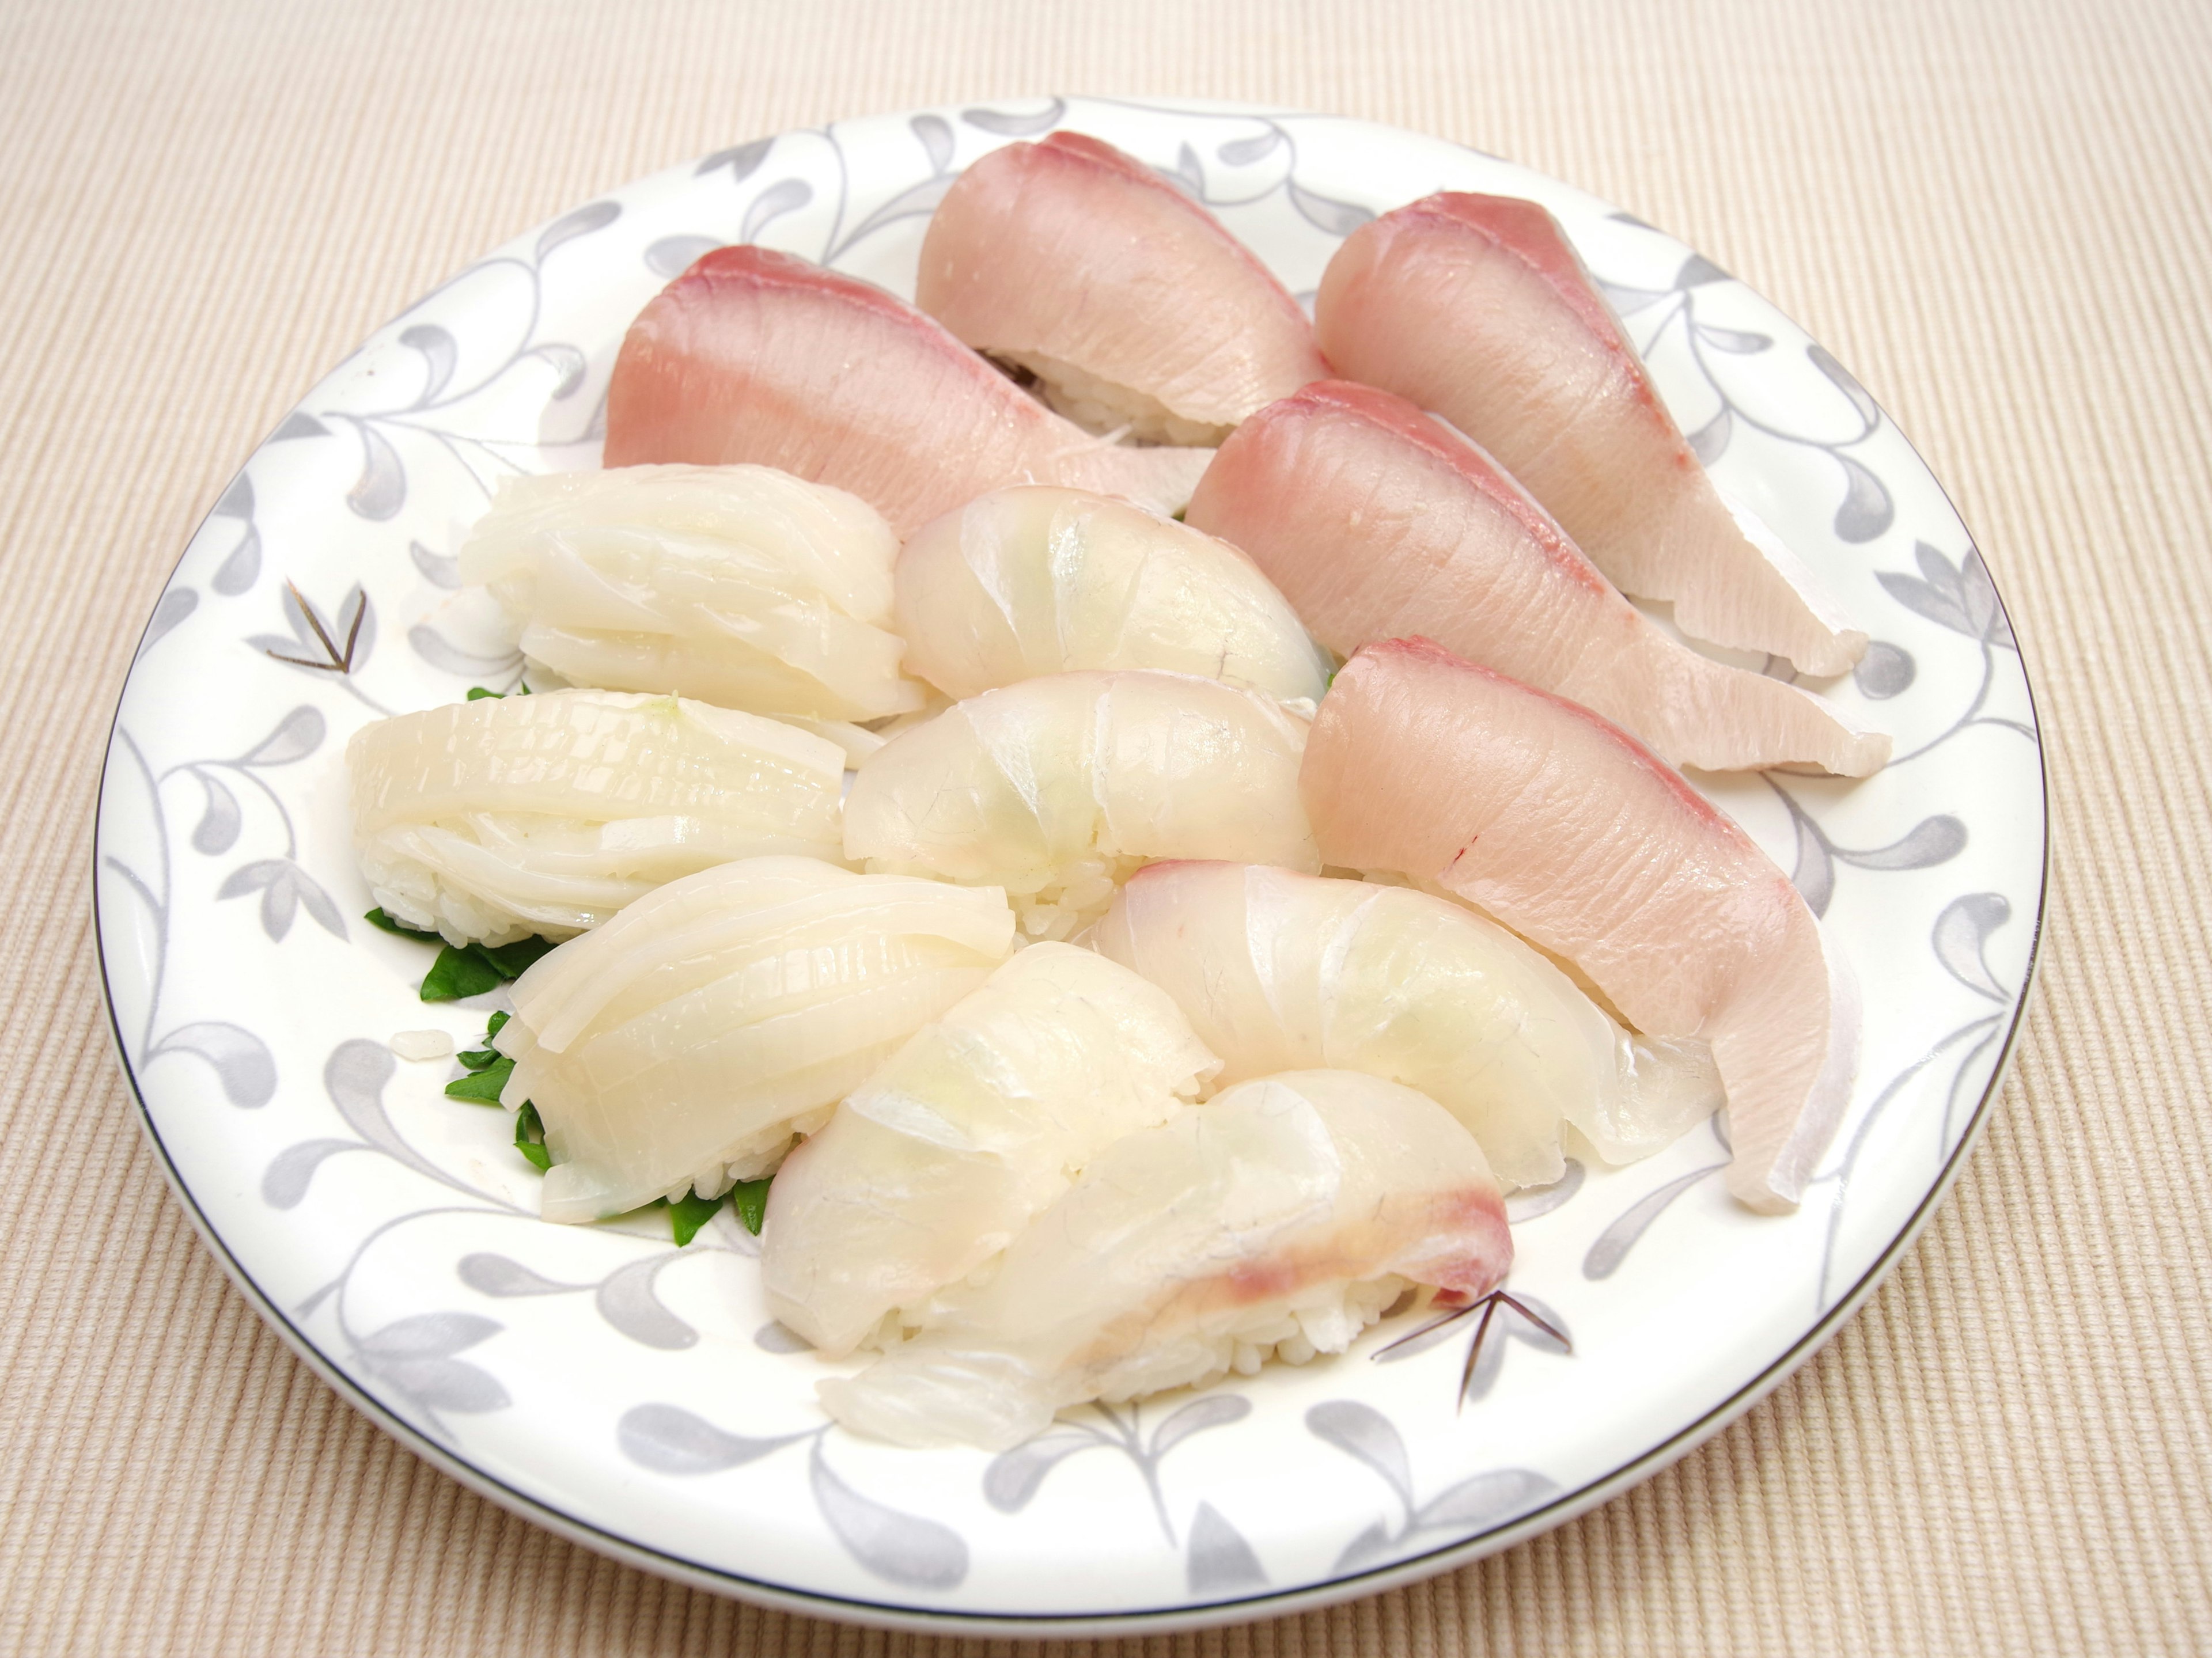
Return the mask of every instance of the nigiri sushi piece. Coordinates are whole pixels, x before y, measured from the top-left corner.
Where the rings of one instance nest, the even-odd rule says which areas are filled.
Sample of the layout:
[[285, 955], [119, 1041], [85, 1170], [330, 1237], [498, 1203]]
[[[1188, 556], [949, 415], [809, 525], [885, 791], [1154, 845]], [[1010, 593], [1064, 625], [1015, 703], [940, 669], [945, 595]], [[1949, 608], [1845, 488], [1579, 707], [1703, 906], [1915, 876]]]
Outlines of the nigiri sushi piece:
[[647, 306], [623, 338], [609, 386], [604, 460], [609, 468], [653, 463], [764, 464], [854, 494], [882, 513], [899, 536], [987, 490], [1021, 481], [1055, 483], [1122, 496], [1169, 513], [1182, 507], [1210, 450], [1122, 446], [1090, 434], [1046, 408], [932, 319], [881, 288], [782, 252], [743, 245], [706, 253]]
[[1122, 151], [1089, 136], [1061, 131], [1036, 143], [1007, 145], [973, 162], [942, 198], [925, 235], [916, 278], [916, 304], [972, 348], [1030, 372], [1053, 408], [1095, 432], [1122, 428], [1158, 443], [1212, 445], [1254, 410], [1328, 374], [1307, 319], [1288, 291], [1203, 207]]
[[1118, 883], [1146, 862], [1169, 858], [1212, 858], [1317, 870], [1320, 863], [1298, 798], [1298, 770], [1306, 725], [1267, 698], [1207, 679], [1152, 671], [1070, 672], [1028, 679], [967, 700], [896, 738], [860, 764], [845, 801], [846, 857], [869, 868], [1001, 888], [1012, 898], [1031, 936], [1063, 938], [1104, 912]]
[[1712, 660], [1669, 638], [1619, 593], [1544, 510], [1478, 446], [1395, 394], [1342, 381], [1315, 384], [1255, 415], [1226, 441], [1194, 494], [1187, 522], [1249, 552], [1330, 649], [1346, 656], [1369, 641], [1423, 633], [1460, 655], [1589, 708], [1637, 735], [1668, 762], [1721, 770], [1785, 768], [1865, 776], [1887, 761], [1889, 738], [1859, 729], [1815, 695], [1781, 681]]
[[1675, 622], [1693, 638], [1784, 657], [1807, 674], [1838, 675], [1857, 661], [1868, 641], [1785, 548], [1754, 544], [1714, 488], [1661, 401], [1634, 348], [1555, 221], [1538, 203], [1513, 197], [1442, 191], [1370, 222], [1353, 233], [1330, 261], [1316, 297], [1316, 337], [1339, 374], [1395, 392], [1441, 415], [1498, 459], [1616, 585], [1637, 596], [1674, 602]]
[[828, 1126], [790, 1154], [771, 1188], [763, 1233], [762, 1275], [770, 1312], [830, 1357], [878, 1335], [893, 1313], [889, 1335], [925, 1321], [933, 1294], [984, 1266], [1108, 1145], [1173, 1116], [1219, 1066], [1165, 992], [1090, 950], [1048, 942], [1018, 952], [977, 990], [921, 1030], [839, 1106]]
[[1340, 672], [1315, 724], [1301, 774], [1302, 793], [1323, 856], [1334, 865], [1401, 872], [1458, 896], [1584, 973], [1633, 1027], [1650, 1036], [1708, 1042], [1726, 1096], [1733, 1155], [1728, 1187], [1750, 1207], [1774, 1212], [1796, 1204], [1841, 1117], [1856, 1069], [1859, 1022], [1856, 982], [1788, 878], [1743, 833], [1633, 738], [1588, 710], [1458, 659], [1424, 639], [1366, 646]]
[[1720, 1104], [1719, 1084], [1704, 1043], [1632, 1035], [1613, 1022], [1551, 961], [1499, 926], [1449, 900], [1408, 889], [1218, 862], [1156, 863], [1133, 875], [1092, 933], [1091, 947], [1169, 992], [1205, 1043], [1222, 1058], [1221, 1085], [1279, 1071], [1323, 1067], [1360, 1071], [1414, 1088], [1446, 1108], [1475, 1136], [1497, 1177], [1508, 1187], [1549, 1184], [1565, 1173], [1560, 1127], [1572, 1122], [1609, 1163], [1632, 1161], [1670, 1142]]
[[902, 549], [896, 570], [896, 625], [908, 642], [906, 667], [957, 699], [1044, 674], [1075, 670], [1158, 669], [1202, 676], [1286, 701], [1320, 699], [1332, 666], [1286, 602], [1249, 557], [1227, 544], [1127, 503], [1052, 486], [1020, 486], [989, 494], [925, 525]]
[[347, 760], [356, 854], [377, 902], [392, 919], [461, 943], [506, 944], [533, 933], [556, 940], [597, 926], [662, 884], [730, 860], [782, 853], [835, 859], [841, 855], [844, 753], [831, 743], [769, 719], [671, 696], [568, 689], [447, 705], [371, 723], [349, 739]]
[[534, 1102], [554, 1163], [542, 1185], [541, 1213], [553, 1222], [596, 1221], [687, 1190], [711, 1197], [775, 1168], [794, 1136], [819, 1129], [837, 1103], [917, 1031], [981, 986], [1012, 949], [1013, 918], [1000, 892], [902, 878], [862, 875], [812, 859], [774, 856], [726, 864], [658, 889], [605, 925], [544, 955], [514, 984], [514, 1014], [493, 1041], [515, 1064], [501, 1096], [510, 1108]]
[[766, 467], [655, 465], [508, 479], [459, 553], [461, 579], [487, 586], [520, 627], [520, 647], [530, 662], [573, 684], [675, 694], [762, 714], [842, 723], [879, 719], [922, 707], [927, 688], [900, 672], [903, 642], [894, 631], [892, 571], [899, 544], [883, 517], [858, 497]]
[[845, 1427], [904, 1444], [957, 1442], [1004, 1451], [1042, 1430], [1056, 1412], [1092, 1400], [1113, 1403], [1256, 1370], [1270, 1356], [1294, 1363], [1345, 1349], [1410, 1285], [1431, 1285], [1479, 1297], [1504, 1280], [1513, 1254], [1500, 1193], [1473, 1137], [1442, 1107], [1409, 1089], [1355, 1072], [1314, 1071], [1253, 1080], [1104, 1149], [1062, 1197], [1013, 1239], [988, 1285], [951, 1293], [928, 1327], [855, 1377], [817, 1384], [824, 1407]]

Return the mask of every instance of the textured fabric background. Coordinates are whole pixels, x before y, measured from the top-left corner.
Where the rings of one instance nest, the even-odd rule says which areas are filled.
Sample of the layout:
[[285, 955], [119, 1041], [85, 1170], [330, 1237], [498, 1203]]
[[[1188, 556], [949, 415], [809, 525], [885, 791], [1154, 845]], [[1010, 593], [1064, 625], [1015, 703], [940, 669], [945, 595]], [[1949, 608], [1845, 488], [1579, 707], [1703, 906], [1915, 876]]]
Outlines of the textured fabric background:
[[2212, 16], [2199, 0], [1679, 3], [960, 0], [921, 6], [455, 0], [337, 4], [2, 3], [0, 23], [0, 1651], [94, 1653], [848, 1654], [942, 1646], [756, 1612], [608, 1564], [478, 1501], [383, 1436], [295, 1362], [231, 1291], [161, 1185], [109, 1049], [89, 928], [87, 879], [97, 763], [131, 643], [186, 535], [283, 409], [374, 325], [495, 241], [645, 171], [788, 125], [936, 100], [1079, 90], [1259, 98], [1403, 123], [1509, 155], [1597, 191], [1691, 241], [1798, 317], [1875, 392], [1951, 489], [2010, 604], [2042, 703], [2057, 848], [2039, 996], [2008, 1085], [1955, 1195], [1887, 1285], [1819, 1357], [1736, 1427], [1635, 1492], [1536, 1542], [1422, 1586], [1298, 1619], [1145, 1644], [1150, 1655], [2201, 1652], [2212, 1649], [2212, 1412], [2207, 1412], [2206, 963], [2212, 396]]

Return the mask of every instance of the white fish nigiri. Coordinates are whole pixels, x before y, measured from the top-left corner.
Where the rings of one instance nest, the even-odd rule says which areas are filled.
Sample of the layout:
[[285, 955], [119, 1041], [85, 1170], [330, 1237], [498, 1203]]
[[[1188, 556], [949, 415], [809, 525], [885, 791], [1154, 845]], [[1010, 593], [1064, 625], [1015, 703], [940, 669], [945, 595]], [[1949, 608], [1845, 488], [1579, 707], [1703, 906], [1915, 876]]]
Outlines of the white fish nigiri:
[[1344, 1350], [1410, 1284], [1432, 1285], [1479, 1297], [1504, 1280], [1513, 1254], [1501, 1196], [1475, 1141], [1449, 1113], [1418, 1092], [1359, 1072], [1316, 1070], [1248, 1082], [1105, 1149], [1067, 1193], [1013, 1240], [988, 1285], [948, 1293], [929, 1327], [856, 1377], [817, 1384], [825, 1408], [846, 1427], [904, 1444], [958, 1442], [1002, 1451], [1041, 1432], [1056, 1412], [1088, 1400], [1118, 1401], [1256, 1369], [1270, 1355], [1294, 1363]]
[[1301, 786], [1322, 851], [1336, 865], [1401, 872], [1459, 896], [1583, 972], [1634, 1027], [1651, 1035], [1707, 1041], [1726, 1096], [1733, 1154], [1729, 1188], [1749, 1206], [1773, 1212], [1795, 1205], [1832, 1136], [1851, 1089], [1859, 1037], [1856, 982], [1788, 878], [1743, 833], [1633, 738], [1585, 709], [1462, 660], [1423, 639], [1367, 646], [1340, 671], [1315, 722]]
[[932, 1296], [984, 1266], [1106, 1145], [1170, 1117], [1219, 1066], [1165, 992], [1087, 950], [1042, 943], [1018, 953], [979, 988], [915, 1035], [839, 1107], [829, 1124], [788, 1157], [771, 1188], [763, 1233], [762, 1273], [770, 1312], [828, 1355], [838, 1356], [876, 1334], [895, 1309], [907, 1326], [923, 1322]]
[[902, 734], [860, 762], [845, 802], [845, 854], [869, 867], [1004, 888], [1033, 936], [1064, 938], [1104, 911], [1118, 883], [1143, 863], [1166, 858], [1212, 858], [1317, 870], [1320, 863], [1298, 800], [1297, 773], [1306, 725], [1266, 698], [1204, 678], [1149, 671], [1064, 673], [1030, 679], [969, 699]]
[[1316, 337], [1339, 374], [1397, 393], [1441, 415], [1499, 460], [1614, 583], [1633, 595], [1674, 602], [1674, 619], [1687, 634], [1715, 643], [1784, 656], [1805, 673], [1833, 676], [1853, 665], [1868, 644], [1806, 570], [1776, 548], [1790, 569], [1753, 543], [1722, 500], [1662, 404], [1620, 325], [1553, 217], [1538, 203], [1514, 197], [1442, 191], [1358, 228], [1332, 258], [1316, 299]]
[[892, 570], [898, 543], [879, 513], [855, 496], [763, 466], [659, 466], [517, 477], [505, 483], [460, 550], [462, 580], [487, 586], [519, 626], [525, 656], [573, 684], [675, 694], [762, 714], [839, 721], [876, 720], [922, 707], [926, 689], [900, 671], [902, 641], [894, 630]]
[[1369, 641], [1420, 633], [1466, 658], [1585, 705], [1632, 732], [1670, 762], [1716, 769], [1803, 768], [1864, 776], [1887, 761], [1890, 739], [1853, 726], [1821, 698], [1792, 684], [1708, 659], [1667, 635], [1632, 606], [1574, 545], [1555, 521], [1478, 446], [1392, 392], [1334, 380], [1311, 386], [1253, 416], [1226, 441], [1194, 493], [1188, 521], [1247, 550], [1329, 648], [1346, 655]]
[[605, 464], [611, 467], [650, 463], [763, 464], [851, 492], [879, 510], [900, 535], [984, 491], [1018, 482], [1051, 482], [1121, 495], [1170, 512], [1183, 506], [1210, 450], [1121, 446], [1097, 437], [1045, 408], [937, 323], [884, 290], [787, 253], [743, 245], [706, 253], [647, 306], [624, 337], [609, 383]]
[[1266, 267], [1194, 200], [1116, 148], [1085, 135], [1058, 131], [1038, 143], [1006, 145], [974, 161], [946, 192], [930, 222], [917, 266], [916, 304], [971, 347], [1030, 371], [1055, 409], [1101, 432], [1127, 426], [1137, 437], [1160, 443], [1214, 444], [1250, 411], [1328, 374], [1304, 313]]
[[844, 753], [832, 743], [771, 720], [672, 696], [571, 689], [451, 704], [379, 721], [357, 731], [346, 750], [356, 853], [377, 902], [395, 920], [441, 932], [451, 942], [507, 943], [532, 933], [558, 939], [598, 925], [663, 883], [733, 859], [778, 853], [839, 857]]
[[1537, 950], [1461, 905], [1418, 890], [1219, 863], [1155, 864], [1133, 877], [1092, 935], [1092, 947], [1170, 993], [1204, 1042], [1224, 1059], [1223, 1085], [1279, 1071], [1324, 1067], [1363, 1071], [1417, 1089], [1443, 1106], [1474, 1134], [1495, 1174], [1508, 1186], [1547, 1185], [1564, 1174], [1561, 1122], [1572, 1122], [1609, 1163], [1624, 1163], [1659, 1150], [1720, 1104], [1719, 1084], [1703, 1043], [1637, 1037], [1622, 1029]]
[[563, 1222], [599, 1220], [689, 1188], [708, 1197], [774, 1168], [793, 1135], [818, 1128], [839, 1101], [920, 1029], [981, 986], [1012, 948], [1013, 918], [999, 891], [854, 872], [815, 859], [777, 856], [726, 864], [659, 889], [604, 926], [545, 955], [514, 985], [514, 1015], [494, 1040], [516, 1063], [501, 1095], [506, 1105], [535, 1102], [555, 1161], [543, 1184], [544, 1218]]
[[1199, 675], [1288, 701], [1320, 699], [1332, 664], [1310, 640], [1294, 610], [1249, 557], [1224, 542], [1123, 502], [1052, 486], [1023, 486], [994, 492], [925, 525], [901, 550], [896, 570], [896, 625], [908, 642], [906, 666], [957, 700], [1029, 677], [1072, 670], [1157, 669]]

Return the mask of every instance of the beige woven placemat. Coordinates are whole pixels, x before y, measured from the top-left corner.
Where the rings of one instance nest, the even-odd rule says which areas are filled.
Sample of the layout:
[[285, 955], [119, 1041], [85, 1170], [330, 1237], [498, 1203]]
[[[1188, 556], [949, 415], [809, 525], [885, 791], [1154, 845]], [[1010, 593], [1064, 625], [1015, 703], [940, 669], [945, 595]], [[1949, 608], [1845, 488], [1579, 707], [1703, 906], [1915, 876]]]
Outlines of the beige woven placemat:
[[1981, 1149], [1925, 1241], [1826, 1352], [1737, 1427], [1626, 1497], [1502, 1558], [1330, 1612], [1146, 1644], [1154, 1654], [2183, 1652], [2212, 1650], [2212, 1415], [2206, 1407], [2206, 961], [2212, 397], [2212, 23], [2201, 3], [1654, 3], [963, 0], [896, 9], [845, 0], [652, 3], [11, 0], [0, 9], [0, 1651], [104, 1653], [837, 1654], [932, 1645], [753, 1611], [614, 1565], [503, 1515], [398, 1448], [295, 1361], [227, 1284], [161, 1182], [109, 1050], [88, 916], [90, 820], [100, 753], [131, 642], [186, 534], [283, 410], [379, 321], [493, 242], [628, 178], [751, 135], [867, 110], [1055, 89], [1247, 97], [1376, 117], [1468, 141], [1579, 183], [1681, 234], [1777, 300], [1860, 373], [1951, 487], [2008, 600], [2041, 697], [2057, 835], [2040, 1001]]

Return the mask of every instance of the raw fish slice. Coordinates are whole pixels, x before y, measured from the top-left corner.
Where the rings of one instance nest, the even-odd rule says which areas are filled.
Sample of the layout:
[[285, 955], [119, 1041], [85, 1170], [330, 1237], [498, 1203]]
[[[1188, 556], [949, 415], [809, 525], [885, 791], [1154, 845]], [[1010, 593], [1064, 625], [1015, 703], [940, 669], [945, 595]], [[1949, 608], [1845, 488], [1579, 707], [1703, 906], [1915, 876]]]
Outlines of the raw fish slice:
[[1254, 410], [1328, 374], [1304, 313], [1264, 266], [1198, 203], [1124, 153], [1093, 137], [1062, 131], [1034, 144], [1011, 144], [975, 161], [945, 195], [926, 234], [916, 277], [916, 304], [971, 347], [1030, 371], [1055, 409], [1094, 430], [1127, 428], [1155, 442], [1213, 444]]
[[1669, 638], [1620, 596], [1545, 512], [1477, 446], [1396, 395], [1344, 381], [1311, 386], [1251, 417], [1226, 441], [1194, 494], [1187, 522], [1247, 550], [1331, 649], [1346, 656], [1369, 641], [1421, 632], [1468, 659], [1583, 704], [1632, 732], [1668, 762], [1720, 770], [1788, 767], [1865, 776], [1887, 761], [1889, 738], [1855, 728], [1815, 695], [1784, 682], [1712, 661]]
[[609, 386], [605, 465], [759, 463], [853, 493], [880, 511], [900, 535], [987, 490], [1017, 482], [1051, 482], [1121, 495], [1165, 512], [1181, 508], [1211, 452], [1121, 446], [1093, 436], [1043, 407], [936, 323], [884, 290], [787, 254], [743, 245], [707, 253], [648, 304], [624, 337]]
[[829, 1125], [792, 1154], [775, 1177], [763, 1235], [762, 1275], [771, 1313], [830, 1356], [839, 1356], [875, 1333], [896, 1309], [908, 1325], [921, 1322], [932, 1295], [983, 1266], [1103, 1148], [1126, 1134], [1166, 1121], [1219, 1065], [1165, 993], [1099, 956], [1061, 944], [1039, 944], [1014, 956], [978, 990], [917, 1034], [839, 1107]]
[[1394, 392], [1440, 414], [1488, 451], [1545, 507], [1595, 565], [1627, 592], [1674, 603], [1674, 618], [1688, 635], [1719, 644], [1781, 655], [1812, 675], [1840, 674], [1860, 658], [1867, 641], [1784, 548], [1755, 546], [1720, 497], [1658, 398], [1632, 345], [1554, 221], [1539, 203], [1517, 198], [1443, 191], [1387, 215], [1354, 231], [1328, 266], [1316, 301], [1316, 337], [1340, 374]]
[[1413, 890], [1221, 863], [1155, 864], [1133, 877], [1093, 932], [1092, 947], [1168, 991], [1224, 1065], [1222, 1085], [1279, 1071], [1320, 1066], [1365, 1072], [1419, 1090], [1447, 1108], [1477, 1138], [1494, 1173], [1508, 1186], [1547, 1185], [1565, 1173], [1560, 1124], [1571, 1121], [1612, 1163], [1657, 1151], [1720, 1104], [1719, 1084], [1703, 1043], [1632, 1037], [1534, 947], [1457, 903]]
[[845, 853], [870, 867], [1004, 888], [1033, 936], [1065, 938], [1103, 912], [1118, 883], [1143, 863], [1163, 858], [1216, 858], [1317, 870], [1319, 861], [1298, 801], [1297, 771], [1306, 725], [1267, 699], [1208, 679], [1149, 671], [1066, 673], [1032, 678], [969, 699], [891, 741], [860, 765], [845, 803]]
[[356, 853], [378, 903], [396, 920], [441, 932], [450, 942], [507, 943], [533, 932], [558, 938], [598, 925], [661, 884], [729, 860], [778, 853], [839, 857], [844, 755], [835, 744], [772, 720], [675, 697], [571, 689], [450, 704], [374, 723], [356, 732], [346, 750]]
[[1012, 948], [1013, 918], [999, 891], [849, 872], [815, 859], [782, 857], [737, 861], [661, 887], [601, 927], [544, 956], [514, 986], [514, 1015], [494, 1040], [517, 1063], [501, 1093], [505, 1104], [536, 1103], [554, 1160], [540, 1198], [544, 1218], [564, 1222], [599, 1220], [690, 1189], [708, 1197], [775, 1167], [793, 1135], [820, 1128], [834, 1106], [918, 1030], [981, 986]]
[[959, 1442], [1003, 1451], [1041, 1432], [1056, 1412], [1091, 1399], [1113, 1403], [1257, 1368], [1270, 1354], [1292, 1363], [1343, 1351], [1413, 1282], [1480, 1297], [1503, 1281], [1513, 1254], [1500, 1193], [1474, 1139], [1443, 1109], [1417, 1092], [1358, 1072], [1310, 1071], [1249, 1082], [1106, 1148], [1060, 1199], [1016, 1237], [986, 1287], [949, 1292], [928, 1327], [856, 1377], [817, 1384], [825, 1408], [844, 1426], [904, 1444]]
[[1301, 776], [1302, 792], [1325, 859], [1335, 865], [1397, 871], [1438, 884], [1585, 973], [1632, 1026], [1653, 1036], [1705, 1039], [1726, 1092], [1733, 1156], [1728, 1185], [1749, 1206], [1771, 1212], [1794, 1206], [1833, 1133], [1851, 1088], [1860, 1023], [1855, 982], [1790, 880], [1743, 833], [1628, 734], [1583, 708], [1457, 659], [1424, 639], [1366, 646], [1339, 674], [1316, 722]]
[[908, 642], [906, 666], [957, 699], [1024, 679], [1071, 670], [1157, 669], [1199, 675], [1288, 701], [1321, 697], [1332, 664], [1310, 639], [1294, 611], [1249, 559], [1228, 544], [1122, 502], [1051, 486], [1024, 486], [995, 492], [924, 525], [899, 553], [896, 580], [897, 626]]
[[762, 714], [824, 721], [868, 720], [920, 708], [926, 689], [899, 671], [903, 642], [893, 630], [891, 573], [898, 543], [881, 515], [857, 497], [763, 466], [691, 467], [670, 465], [513, 478], [505, 483], [459, 554], [463, 580], [486, 585], [520, 628], [520, 647], [532, 662], [574, 684], [677, 694]]

